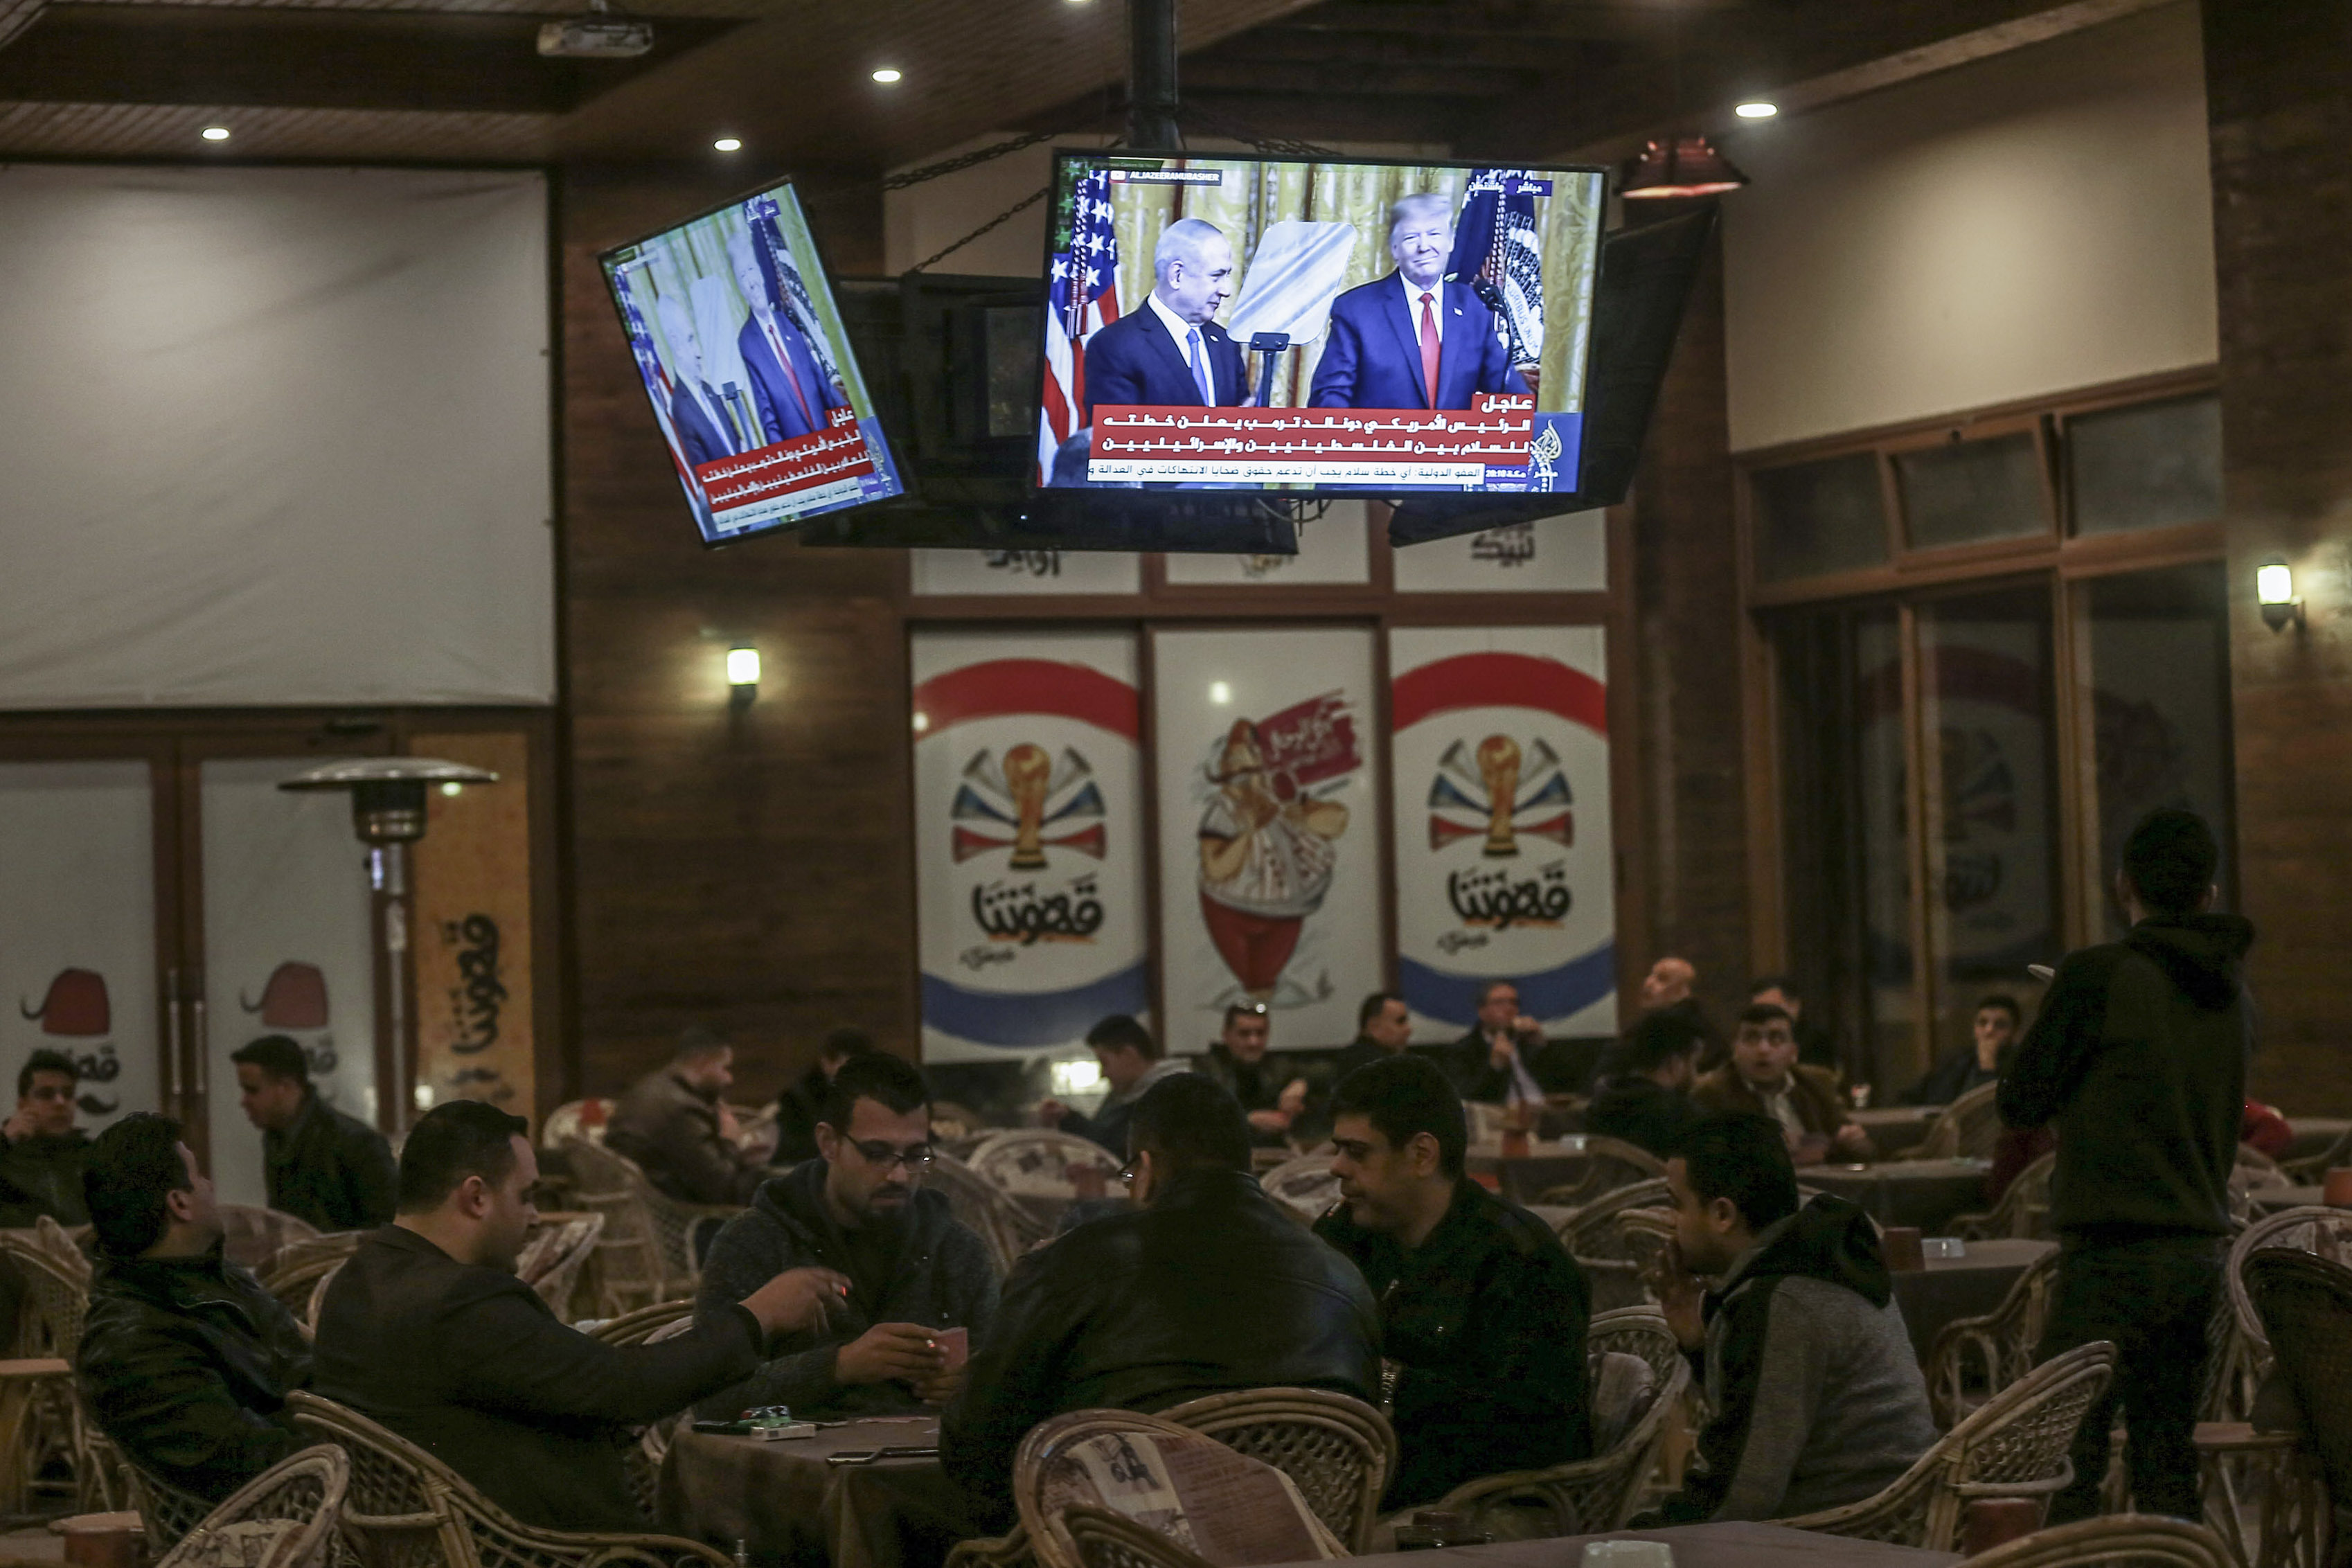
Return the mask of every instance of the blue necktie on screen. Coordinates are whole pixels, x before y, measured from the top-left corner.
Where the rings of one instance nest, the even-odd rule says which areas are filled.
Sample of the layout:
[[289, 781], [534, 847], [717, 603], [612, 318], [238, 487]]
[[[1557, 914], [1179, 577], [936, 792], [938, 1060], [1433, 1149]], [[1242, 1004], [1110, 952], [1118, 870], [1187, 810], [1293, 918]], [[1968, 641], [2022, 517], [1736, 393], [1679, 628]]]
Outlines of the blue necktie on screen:
[[1204, 405], [1213, 406], [1215, 402], [1208, 370], [1202, 353], [1202, 338], [1197, 327], [1188, 331], [1187, 338], [1192, 373]]

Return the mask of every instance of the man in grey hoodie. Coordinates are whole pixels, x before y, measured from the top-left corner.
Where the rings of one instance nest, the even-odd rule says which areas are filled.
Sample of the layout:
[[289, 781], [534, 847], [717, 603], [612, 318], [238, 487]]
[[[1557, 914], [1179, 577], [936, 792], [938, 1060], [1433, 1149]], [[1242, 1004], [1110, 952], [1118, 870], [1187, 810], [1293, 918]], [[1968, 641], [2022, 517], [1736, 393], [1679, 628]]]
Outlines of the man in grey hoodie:
[[2099, 1339], [2116, 1342], [2118, 1363], [2106, 1397], [2086, 1413], [2074, 1448], [2074, 1483], [2051, 1504], [2053, 1524], [2095, 1513], [2116, 1402], [2123, 1406], [2134, 1502], [2139, 1511], [2200, 1518], [2194, 1421], [2209, 1352], [2207, 1331], [2221, 1297], [2231, 1223], [2228, 1184], [2236, 1157], [2256, 1016], [2241, 972], [2254, 930], [2242, 917], [2213, 912], [2220, 847], [2196, 814], [2173, 808], [2149, 814], [2126, 840], [2115, 891], [2134, 923], [2125, 941], [2071, 952], [2056, 970], [2037, 1020], [2000, 1085], [1999, 1111], [2012, 1130], [2054, 1125], [2058, 1136], [2051, 1213], [2063, 1249], [2041, 1357]]
[[[1782, 1519], [1863, 1500], [1900, 1477], [1937, 1439], [1927, 1392], [1873, 1226], [1864, 1211], [1844, 1200], [1822, 1195], [1800, 1210], [1794, 1168], [1779, 1121], [1737, 1111], [1706, 1117], [1686, 1132], [1667, 1167], [1677, 1231], [1654, 1283], [1670, 1325], [1700, 1365], [1713, 1417], [1697, 1441], [1704, 1466], [1660, 1511], [1664, 1523]], [[1700, 1275], [1718, 1279], [1714, 1290], [1702, 1290]]]
[[918, 1068], [879, 1051], [852, 1057], [833, 1079], [814, 1131], [821, 1156], [762, 1184], [749, 1211], [729, 1222], [712, 1244], [697, 1304], [698, 1318], [723, 1313], [738, 1297], [727, 1294], [741, 1280], [762, 1282], [795, 1267], [818, 1266], [848, 1277], [848, 1293], [824, 1323], [773, 1338], [762, 1348], [763, 1363], [750, 1377], [700, 1401], [696, 1411], [706, 1419], [733, 1419], [748, 1407], [786, 1404], [795, 1415], [836, 1417], [900, 1413], [944, 1404], [963, 1383], [962, 1363], [950, 1354], [942, 1331], [961, 1327], [977, 1342], [996, 1310], [1000, 1280], [983, 1238], [953, 1218], [946, 1197], [919, 1185], [931, 1157], [928, 1090]]

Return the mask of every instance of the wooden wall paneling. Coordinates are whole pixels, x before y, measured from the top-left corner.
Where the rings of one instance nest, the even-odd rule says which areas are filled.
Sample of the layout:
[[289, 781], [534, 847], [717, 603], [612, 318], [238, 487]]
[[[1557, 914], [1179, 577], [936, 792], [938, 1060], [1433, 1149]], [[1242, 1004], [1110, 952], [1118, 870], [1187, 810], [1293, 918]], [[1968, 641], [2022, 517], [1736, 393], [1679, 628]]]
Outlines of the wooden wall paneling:
[[1138, 781], [1142, 819], [1147, 980], [1153, 1013], [1151, 1024], [1164, 1050], [1171, 1047], [1171, 1021], [1165, 981], [1162, 909], [1160, 892], [1164, 869], [1160, 858], [1157, 759], [1157, 666], [1154, 627], [1139, 624], [1135, 629], [1138, 646], [1139, 751]]
[[1645, 750], [1637, 679], [1636, 620], [1633, 608], [1635, 506], [1622, 504], [1609, 509], [1606, 519], [1610, 607], [1607, 617], [1612, 812], [1614, 841], [1617, 974], [1620, 1020], [1632, 1020], [1638, 1012], [1639, 984], [1651, 962], [1650, 912], [1651, 855], [1646, 829], [1648, 803], [1643, 788]]

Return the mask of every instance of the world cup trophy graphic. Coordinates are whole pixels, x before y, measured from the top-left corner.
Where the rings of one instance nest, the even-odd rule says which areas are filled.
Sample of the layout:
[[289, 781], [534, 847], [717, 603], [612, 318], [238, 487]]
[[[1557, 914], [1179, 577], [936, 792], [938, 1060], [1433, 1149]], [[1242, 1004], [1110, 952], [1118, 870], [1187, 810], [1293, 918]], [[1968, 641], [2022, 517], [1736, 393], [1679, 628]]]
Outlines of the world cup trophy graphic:
[[1024, 742], [1007, 750], [1002, 765], [1005, 784], [1016, 810], [1014, 847], [1008, 864], [1011, 869], [1023, 871], [1045, 869], [1048, 863], [1042, 846], [1042, 827], [1051, 773], [1051, 756], [1045, 748]]
[[1489, 798], [1489, 822], [1483, 857], [1496, 858], [1516, 857], [1519, 852], [1516, 841], [1514, 825], [1515, 804], [1521, 763], [1521, 750], [1516, 742], [1507, 735], [1496, 734], [1486, 737], [1476, 749], [1475, 760]]

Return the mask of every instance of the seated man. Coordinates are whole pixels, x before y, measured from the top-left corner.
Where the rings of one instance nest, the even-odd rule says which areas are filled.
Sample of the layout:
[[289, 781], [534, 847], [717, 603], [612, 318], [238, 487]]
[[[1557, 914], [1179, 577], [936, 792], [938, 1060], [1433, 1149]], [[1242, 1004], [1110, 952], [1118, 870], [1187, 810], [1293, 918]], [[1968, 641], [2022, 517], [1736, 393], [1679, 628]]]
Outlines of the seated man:
[[1029, 1429], [1048, 1416], [1074, 1409], [1109, 1407], [1152, 1412], [1212, 1394], [1269, 1386], [1317, 1386], [1377, 1403], [1380, 1379], [1378, 1310], [1359, 1272], [1310, 1235], [1253, 1179], [1247, 1122], [1230, 1093], [1199, 1075], [1180, 1074], [1157, 1084], [1134, 1108], [1129, 1178], [1136, 1210], [1089, 1222], [1022, 1260], [1007, 1280], [996, 1321], [972, 1362], [969, 1384], [941, 1422], [941, 1461], [982, 1529], [1009, 1524], [1013, 1454]]
[[1585, 1131], [1633, 1143], [1662, 1160], [1671, 1156], [1683, 1132], [1702, 1115], [1687, 1093], [1696, 1078], [1696, 1061], [1706, 1044], [1705, 1035], [1688, 1015], [1671, 1010], [1646, 1015], [1611, 1053], [1608, 1075], [1586, 1111]]
[[1582, 1459], [1590, 1447], [1586, 1353], [1590, 1288], [1549, 1226], [1463, 1175], [1467, 1131], [1462, 1105], [1434, 1063], [1402, 1055], [1360, 1069], [1336, 1087], [1332, 1101], [1334, 1163], [1343, 1201], [1316, 1223], [1315, 1231], [1354, 1262], [1381, 1304], [1386, 1357], [1402, 1364], [1390, 1400], [1402, 1455], [1383, 1506], [1392, 1510], [1427, 1504], [1473, 1478]]
[[74, 1125], [79, 1073], [72, 1058], [58, 1050], [37, 1049], [29, 1054], [17, 1077], [17, 1109], [0, 1126], [0, 1228], [31, 1227], [42, 1215], [69, 1227], [88, 1223], [81, 1172], [90, 1140]]
[[755, 1371], [769, 1334], [808, 1327], [844, 1300], [846, 1281], [828, 1269], [797, 1268], [763, 1283], [732, 1310], [705, 1316], [692, 1333], [656, 1343], [614, 1348], [562, 1324], [538, 1294], [515, 1276], [516, 1258], [537, 1215], [530, 1194], [539, 1173], [524, 1121], [478, 1100], [439, 1104], [415, 1123], [402, 1151], [397, 1218], [366, 1236], [327, 1289], [317, 1328], [315, 1388], [429, 1450], [521, 1522], [572, 1531], [645, 1531], [649, 1524], [630, 1501], [621, 1460], [629, 1428], [672, 1415]]
[[370, 1228], [391, 1221], [398, 1175], [387, 1140], [379, 1131], [323, 1103], [309, 1080], [307, 1060], [299, 1044], [288, 1036], [275, 1035], [259, 1037], [233, 1053], [242, 1106], [249, 1121], [263, 1132], [268, 1206], [305, 1220], [323, 1231]]
[[[1668, 1167], [1677, 1235], [1653, 1282], [1671, 1327], [1687, 1351], [1704, 1353], [1705, 1389], [1715, 1415], [1697, 1440], [1705, 1465], [1661, 1510], [1665, 1523], [1781, 1519], [1859, 1501], [1895, 1480], [1937, 1440], [1924, 1382], [1874, 1229], [1864, 1211], [1845, 1200], [1820, 1195], [1800, 1211], [1794, 1169], [1779, 1126], [1769, 1118], [1735, 1113], [1709, 1117], [1688, 1133]], [[1719, 1281], [1709, 1293], [1700, 1278]]]
[[929, 1094], [921, 1071], [899, 1058], [873, 1051], [845, 1064], [832, 1080], [816, 1131], [821, 1156], [762, 1184], [750, 1211], [730, 1221], [719, 1234], [704, 1268], [696, 1310], [703, 1317], [731, 1311], [733, 1303], [781, 1272], [807, 1265], [829, 1268], [849, 1279], [848, 1299], [822, 1323], [766, 1345], [767, 1361], [748, 1378], [703, 1399], [697, 1408], [708, 1419], [734, 1419], [746, 1408], [782, 1404], [800, 1415], [833, 1417], [902, 1413], [945, 1403], [961, 1382], [962, 1368], [947, 1369], [937, 1334], [950, 1326], [982, 1334], [996, 1308], [998, 1283], [994, 1261], [983, 1239], [952, 1217], [946, 1196], [919, 1187], [931, 1156]]
[[1129, 1119], [1139, 1099], [1164, 1079], [1191, 1071], [1186, 1062], [1163, 1058], [1160, 1046], [1139, 1020], [1125, 1015], [1113, 1015], [1098, 1022], [1088, 1033], [1085, 1042], [1096, 1057], [1109, 1091], [1091, 1117], [1076, 1111], [1050, 1098], [1037, 1105], [1039, 1123], [1087, 1138], [1124, 1160], [1128, 1152]]
[[1252, 1130], [1253, 1143], [1262, 1147], [1283, 1147], [1289, 1130], [1307, 1111], [1309, 1084], [1303, 1071], [1280, 1056], [1269, 1053], [1270, 1015], [1263, 1004], [1242, 1002], [1226, 1006], [1220, 1040], [1212, 1045], [1195, 1070], [1224, 1087], [1241, 1103]]
[[1792, 1021], [1783, 1008], [1752, 1004], [1739, 1015], [1729, 1063], [1700, 1077], [1691, 1097], [1705, 1112], [1735, 1111], [1769, 1116], [1783, 1127], [1791, 1154], [1798, 1165], [1822, 1164], [1832, 1148], [1849, 1159], [1869, 1160], [1875, 1151], [1865, 1131], [1849, 1119], [1830, 1073], [1797, 1063]]
[[1978, 1003], [1972, 1021], [1971, 1043], [1953, 1048], [1937, 1060], [1922, 1079], [1901, 1097], [1904, 1104], [1927, 1106], [1946, 1106], [1969, 1090], [1999, 1080], [2021, 1034], [2021, 1011], [2015, 998], [2004, 994], [1988, 994]]
[[1771, 974], [1756, 977], [1749, 984], [1748, 1002], [1780, 1006], [1790, 1016], [1801, 1063], [1837, 1073], [1840, 1068], [1836, 1044], [1827, 1032], [1805, 1016], [1805, 996], [1790, 975]]
[[819, 1156], [816, 1126], [822, 1117], [834, 1078], [850, 1059], [875, 1051], [874, 1042], [864, 1031], [852, 1027], [840, 1027], [830, 1032], [820, 1044], [816, 1060], [801, 1078], [780, 1093], [776, 1112], [777, 1142], [771, 1158], [772, 1165], [788, 1167]]
[[1544, 1092], [1533, 1074], [1532, 1060], [1545, 1044], [1539, 1023], [1521, 1013], [1517, 985], [1508, 980], [1489, 980], [1480, 988], [1474, 1026], [1452, 1048], [1448, 1073], [1461, 1100], [1500, 1104], [1517, 1099], [1539, 1107], [1544, 1103]]
[[1408, 1050], [1412, 1028], [1409, 1008], [1403, 998], [1391, 992], [1374, 992], [1366, 996], [1359, 1007], [1359, 1033], [1353, 1041], [1340, 1051], [1330, 1068], [1334, 1084], [1360, 1068]]
[[745, 1205], [768, 1173], [763, 1158], [735, 1145], [735, 1118], [720, 1098], [731, 1082], [731, 1047], [717, 1035], [698, 1026], [685, 1030], [670, 1064], [633, 1084], [616, 1104], [608, 1123], [604, 1146], [637, 1163], [656, 1186], [675, 1200], [701, 1205]]
[[175, 1120], [139, 1111], [110, 1126], [91, 1145], [84, 1180], [99, 1255], [76, 1365], [79, 1393], [102, 1430], [142, 1471], [214, 1503], [314, 1439], [298, 1433], [284, 1411], [287, 1394], [310, 1381], [311, 1346], [293, 1316], [242, 1267], [226, 1261], [213, 1184], [198, 1169]]

